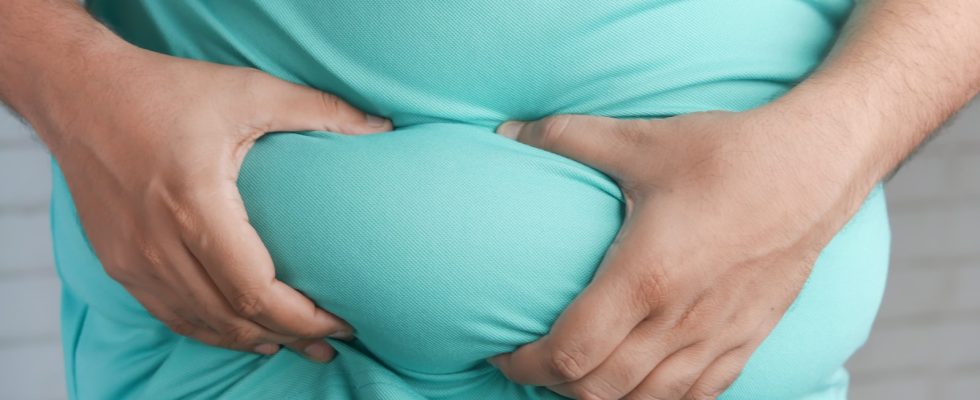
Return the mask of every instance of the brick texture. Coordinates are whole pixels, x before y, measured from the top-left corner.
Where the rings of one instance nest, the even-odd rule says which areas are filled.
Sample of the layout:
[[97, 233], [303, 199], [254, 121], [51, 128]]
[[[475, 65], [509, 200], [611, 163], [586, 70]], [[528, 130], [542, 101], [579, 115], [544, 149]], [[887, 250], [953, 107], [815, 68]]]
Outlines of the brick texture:
[[849, 364], [853, 382], [851, 394], [852, 399], [959, 399], [976, 398], [980, 392], [980, 255], [980, 100], [977, 100], [951, 120], [934, 138], [906, 163], [886, 187], [893, 232], [892, 265], [883, 305], [867, 345], [854, 356]]

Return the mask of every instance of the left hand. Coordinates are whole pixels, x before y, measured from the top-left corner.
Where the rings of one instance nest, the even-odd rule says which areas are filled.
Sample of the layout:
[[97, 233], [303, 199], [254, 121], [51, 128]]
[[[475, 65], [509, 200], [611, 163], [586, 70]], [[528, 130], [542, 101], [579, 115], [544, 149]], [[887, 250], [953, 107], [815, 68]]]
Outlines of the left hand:
[[607, 117], [567, 114], [524, 123], [518, 121], [502, 124], [496, 131], [518, 141], [569, 157], [603, 171], [618, 183], [626, 200], [626, 219], [591, 283], [562, 314], [547, 335], [514, 351], [489, 360], [514, 382], [547, 387], [565, 396], [587, 399], [708, 399], [717, 397], [737, 378], [746, 362], [796, 298], [821, 250], [859, 207], [867, 193], [849, 183], [860, 168], [844, 134], [806, 122], [806, 114], [766, 108], [742, 112], [700, 112], [663, 119], [616, 119]]

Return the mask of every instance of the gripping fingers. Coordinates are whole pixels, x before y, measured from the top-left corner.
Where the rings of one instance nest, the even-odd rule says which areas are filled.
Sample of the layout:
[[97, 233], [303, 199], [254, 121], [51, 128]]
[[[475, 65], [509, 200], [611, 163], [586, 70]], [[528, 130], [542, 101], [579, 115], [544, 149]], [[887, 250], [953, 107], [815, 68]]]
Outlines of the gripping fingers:
[[731, 386], [738, 377], [751, 356], [753, 352], [749, 346], [743, 346], [731, 350], [720, 357], [711, 364], [697, 380], [684, 397], [685, 400], [702, 400], [715, 399]]
[[162, 275], [176, 296], [171, 300], [185, 312], [179, 314], [186, 319], [192, 316], [206, 325], [210, 331], [220, 335], [217, 341], [221, 347], [237, 349], [247, 349], [262, 346], [257, 352], [267, 354], [274, 349], [278, 349], [278, 344], [292, 342], [299, 338], [277, 333], [238, 315], [230, 306], [214, 283], [204, 270], [202, 266], [183, 243], [177, 243], [167, 246], [168, 253], [173, 263]]
[[193, 221], [182, 229], [186, 244], [236, 314], [282, 335], [299, 338], [313, 338], [324, 337], [339, 332], [350, 332], [354, 330], [343, 321], [319, 308], [309, 299], [275, 278], [275, 270], [269, 253], [255, 230], [248, 222], [248, 218], [235, 186], [231, 183], [227, 183], [210, 192], [195, 193], [193, 200], [194, 208]]
[[228, 341], [224, 335], [217, 332], [201, 320], [191, 315], [194, 314], [170, 311], [173, 307], [139, 293], [132, 293], [146, 310], [171, 330], [179, 335], [191, 338], [205, 344], [247, 352], [253, 352], [266, 355], [273, 354], [279, 349], [279, 345], [268, 343], [249, 343]]
[[286, 347], [298, 354], [302, 355], [313, 361], [322, 363], [330, 361], [335, 356], [336, 352], [335, 350], [321, 339], [302, 339], [291, 343], [287, 343]]
[[681, 349], [664, 360], [644, 379], [642, 383], [624, 398], [628, 399], [679, 400], [689, 391], [705, 369], [714, 359], [714, 355], [705, 344], [701, 342]]

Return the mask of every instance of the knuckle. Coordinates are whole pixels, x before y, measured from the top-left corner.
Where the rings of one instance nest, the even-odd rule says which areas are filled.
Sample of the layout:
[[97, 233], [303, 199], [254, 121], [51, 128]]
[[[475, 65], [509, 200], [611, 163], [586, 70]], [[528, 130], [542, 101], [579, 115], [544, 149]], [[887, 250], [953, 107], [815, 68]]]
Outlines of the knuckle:
[[243, 325], [231, 325], [227, 330], [224, 335], [229, 343], [234, 346], [241, 345], [246, 345], [256, 343], [261, 339], [260, 334], [257, 329]]
[[608, 397], [602, 396], [593, 391], [587, 387], [581, 386], [573, 389], [573, 393], [575, 394], [575, 398], [581, 400], [607, 400], [614, 399], [614, 397]]
[[193, 339], [210, 346], [219, 347], [230, 348], [218, 338], [216, 336], [207, 334], [199, 334], [195, 336], [194, 335]]
[[685, 393], [689, 392], [694, 383], [694, 380], [698, 377], [694, 376], [685, 376], [677, 379], [666, 384], [667, 391], [672, 394], [672, 398], [678, 398], [683, 397]]
[[190, 336], [194, 335], [197, 331], [197, 327], [186, 320], [179, 318], [170, 318], [163, 321], [162, 322], [171, 330], [179, 335], [184, 336]]
[[716, 376], [714, 380], [704, 380], [694, 383], [688, 394], [688, 398], [695, 400], [714, 399], [718, 397], [733, 384], [740, 374], [742, 369], [738, 368], [725, 374], [721, 377]]
[[636, 393], [632, 393], [624, 398], [628, 400], [667, 400], [656, 395], [651, 393], [645, 392], [638, 392]]
[[700, 385], [692, 387], [685, 397], [685, 400], [712, 400], [716, 399], [720, 392], [715, 390], [711, 387]]
[[591, 383], [585, 383], [573, 386], [572, 390], [578, 400], [609, 400], [622, 398], [620, 394], [614, 393], [615, 391], [598, 387]]
[[209, 249], [216, 237], [207, 229], [206, 218], [203, 214], [204, 206], [208, 204], [217, 204], [221, 199], [219, 191], [212, 187], [199, 187], [185, 189], [177, 196], [179, 200], [172, 201], [168, 208], [173, 224], [177, 228], [179, 237], [188, 243], [193, 243], [203, 249]]
[[541, 147], [550, 148], [559, 143], [565, 130], [570, 123], [573, 117], [570, 115], [556, 115], [547, 117], [539, 121], [538, 130], [538, 140]]
[[159, 276], [153, 268], [143, 269], [136, 269], [132, 267], [134, 263], [120, 260], [115, 262], [103, 263], [103, 269], [110, 278], [117, 282], [130, 291], [136, 288], [159, 280]]
[[343, 109], [343, 101], [339, 97], [329, 93], [320, 91], [318, 96], [321, 102], [321, 104], [326, 113], [334, 115], [339, 114]]
[[124, 267], [125, 263], [116, 261], [109, 262], [103, 262], [103, 268], [107, 275], [124, 286], [128, 286], [132, 281], [131, 273], [128, 268]]
[[[653, 389], [658, 389], [660, 388], [640, 387], [630, 392], [628, 395], [624, 396], [624, 399], [631, 400], [667, 400], [666, 398], [661, 396], [661, 394], [654, 391]], [[644, 382], [643, 385], [649, 385], [649, 382]]]
[[158, 246], [142, 236], [138, 236], [133, 239], [135, 248], [141, 258], [153, 268], [159, 268], [164, 266], [164, 261], [162, 253]]
[[189, 231], [193, 231], [198, 227], [197, 219], [188, 204], [193, 201], [194, 195], [191, 189], [184, 187], [173, 188], [174, 196], [165, 196], [163, 202], [165, 210], [169, 213], [178, 229], [185, 232]]
[[171, 210], [174, 220], [178, 227], [183, 231], [191, 231], [196, 228], [196, 224], [193, 217], [191, 212], [189, 211], [187, 207], [180, 205], [175, 205]]
[[566, 381], [575, 381], [584, 377], [587, 371], [584, 369], [586, 355], [584, 353], [558, 348], [549, 354], [548, 365], [554, 375]]
[[95, 242], [93, 245], [98, 260], [106, 274], [111, 278], [127, 287], [134, 281], [133, 270], [133, 252], [131, 246], [114, 241], [108, 244]]
[[704, 313], [701, 309], [700, 305], [695, 302], [693, 306], [686, 307], [678, 313], [673, 322], [673, 328], [686, 332], [702, 332], [705, 328], [705, 317]]
[[658, 309], [664, 305], [669, 295], [668, 279], [665, 273], [658, 268], [652, 268], [650, 272], [637, 281], [637, 286], [635, 290], [636, 301], [645, 309], [650, 310]]
[[241, 316], [250, 319], [260, 315], [264, 312], [264, 306], [261, 295], [252, 291], [245, 291], [235, 296], [231, 301], [231, 305], [234, 311]]
[[662, 397], [657, 394], [652, 393], [648, 392], [643, 392], [628, 397], [629, 400], [667, 400], [667, 398]]

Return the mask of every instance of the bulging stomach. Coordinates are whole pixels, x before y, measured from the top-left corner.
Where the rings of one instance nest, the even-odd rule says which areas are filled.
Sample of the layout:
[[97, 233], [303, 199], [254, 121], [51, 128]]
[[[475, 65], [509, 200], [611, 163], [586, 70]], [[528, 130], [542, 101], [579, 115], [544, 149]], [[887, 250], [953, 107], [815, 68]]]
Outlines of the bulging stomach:
[[[275, 75], [338, 94], [365, 111], [391, 117], [397, 129], [381, 135], [347, 136], [329, 132], [275, 133], [261, 138], [247, 155], [238, 183], [252, 223], [273, 255], [279, 277], [355, 326], [359, 340], [324, 367], [283, 356], [262, 365], [253, 355], [238, 353], [233, 364], [224, 350], [192, 345], [171, 347], [170, 366], [149, 372], [163, 389], [191, 371], [233, 370], [237, 386], [269, 387], [259, 370], [330, 371], [291, 397], [311, 397], [323, 385], [336, 387], [376, 369], [388, 371], [382, 381], [397, 381], [426, 398], [475, 398], [459, 380], [469, 379], [513, 391], [506, 398], [536, 398], [494, 371], [483, 359], [539, 338], [589, 281], [622, 222], [622, 195], [612, 180], [586, 165], [495, 135], [492, 128], [502, 120], [571, 112], [627, 117], [656, 117], [712, 109], [742, 110], [763, 104], [784, 92], [816, 65], [846, 8], [844, 2], [766, 1], [738, 3], [729, 1], [543, 2], [252, 2], [118, 2], [102, 0], [89, 4], [120, 33], [141, 45], [181, 56], [260, 68]], [[878, 307], [887, 266], [888, 226], [880, 186], [860, 211], [823, 252], [801, 294], [726, 396], [753, 399], [831, 396], [847, 386], [843, 363], [864, 341]], [[61, 209], [54, 247], [81, 255], [58, 263], [67, 286], [92, 307], [113, 318], [118, 329], [161, 328], [104, 274], [86, 245], [64, 184], [56, 177], [53, 209]], [[353, 368], [361, 372], [345, 375], [336, 368]], [[140, 26], [152, 26], [158, 33], [148, 35]]]
[[[486, 368], [485, 358], [512, 350], [545, 334], [564, 308], [587, 286], [623, 220], [623, 197], [613, 181], [601, 173], [580, 163], [496, 135], [489, 129], [453, 122], [414, 125], [388, 134], [356, 137], [320, 132], [266, 136], [249, 154], [239, 182], [252, 222], [270, 249], [280, 278], [311, 296], [317, 303], [352, 323], [364, 348], [390, 369], [444, 378]], [[881, 188], [876, 188], [859, 213], [823, 252], [803, 292], [747, 368], [739, 392], [745, 398], [794, 398], [841, 384], [842, 364], [865, 340], [880, 299], [888, 253], [887, 220]]]
[[319, 304], [351, 322], [372, 352], [393, 365], [411, 370], [444, 373], [464, 370], [547, 331], [553, 319], [588, 282], [622, 221], [622, 196], [614, 183], [601, 173], [576, 162], [502, 137], [482, 128], [453, 123], [421, 124], [386, 134], [357, 137], [321, 132], [267, 136], [252, 148], [239, 182], [251, 220], [274, 256], [279, 277], [316, 298]]
[[[424, 123], [385, 134], [350, 136], [327, 132], [279, 133], [262, 137], [246, 157], [238, 183], [251, 220], [272, 255], [279, 278], [352, 324], [358, 332], [354, 347], [343, 347], [337, 360], [324, 366], [281, 354], [266, 362], [253, 355], [197, 345], [168, 332], [107, 277], [89, 249], [73, 212], [54, 212], [55, 246], [61, 271], [66, 287], [108, 320], [111, 327], [84, 332], [89, 343], [106, 341], [101, 335], [121, 335], [127, 339], [118, 346], [98, 346], [100, 352], [143, 351], [141, 358], [165, 355], [163, 364], [138, 377], [165, 391], [176, 385], [192, 388], [185, 380], [196, 371], [221, 375], [211, 380], [196, 380], [202, 387], [273, 388], [269, 376], [315, 375], [306, 385], [290, 386], [289, 398], [316, 398], [321, 389], [347, 385], [360, 387], [359, 377], [383, 372], [376, 382], [404, 385], [425, 398], [478, 398], [468, 385], [504, 394], [487, 398], [551, 398], [544, 389], [522, 391], [483, 360], [544, 336], [565, 307], [587, 286], [622, 222], [622, 195], [612, 180], [590, 167], [494, 134], [490, 129], [455, 123]], [[888, 258], [888, 222], [880, 186], [872, 193], [861, 210], [822, 252], [805, 287], [778, 325], [754, 355], [727, 398], [835, 398], [846, 389], [847, 377], [842, 365], [865, 340], [881, 299]], [[173, 346], [136, 346], [132, 332], [149, 331], [177, 344]], [[54, 210], [71, 208], [66, 185], [57, 181]]]

